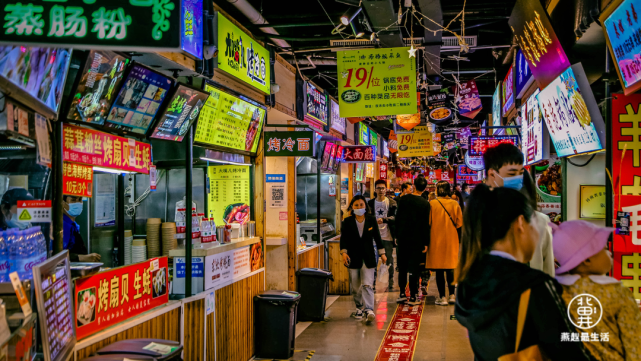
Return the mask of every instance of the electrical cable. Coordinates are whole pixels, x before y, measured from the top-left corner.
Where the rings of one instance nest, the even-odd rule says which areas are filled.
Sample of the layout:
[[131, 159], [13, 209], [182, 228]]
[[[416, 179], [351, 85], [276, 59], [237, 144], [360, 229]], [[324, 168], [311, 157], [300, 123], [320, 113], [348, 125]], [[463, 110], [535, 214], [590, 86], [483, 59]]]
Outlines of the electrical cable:
[[592, 154], [592, 156], [586, 161], [587, 162], [581, 165], [573, 162], [572, 162], [570, 158], [567, 159], [568, 163], [569, 163], [577, 167], [584, 167], [588, 165], [594, 158], [596, 154]]
[[[130, 205], [125, 205], [125, 214], [130, 217], [133, 218], [136, 212], [136, 208], [142, 203], [151, 192], [150, 187], [148, 187], [138, 199], [134, 201], [134, 203]], [[160, 183], [166, 172], [166, 170], [161, 170], [157, 173], [159, 173], [157, 183]], [[125, 194], [131, 191], [131, 186], [128, 186], [125, 190]]]

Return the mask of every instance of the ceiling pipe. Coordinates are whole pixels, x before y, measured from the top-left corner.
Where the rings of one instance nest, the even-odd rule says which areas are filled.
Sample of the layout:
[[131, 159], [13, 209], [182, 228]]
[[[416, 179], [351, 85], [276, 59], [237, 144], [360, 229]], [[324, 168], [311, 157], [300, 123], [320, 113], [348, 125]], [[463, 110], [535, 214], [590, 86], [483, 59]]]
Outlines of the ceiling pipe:
[[[317, 65], [337, 65], [337, 60], [325, 59], [317, 59], [311, 58], [310, 60], [310, 56], [307, 56], [307, 59], [299, 59], [297, 60], [298, 64], [303, 65], [311, 65], [315, 67]], [[292, 64], [293, 64], [297, 63], [293, 60], [289, 60], [288, 62]]]
[[[253, 24], [258, 25], [264, 25], [269, 24], [260, 13], [246, 0], [226, 0], [233, 5], [247, 17]], [[282, 48], [291, 48], [291, 45], [286, 40], [275, 38], [271, 38], [274, 43]], [[274, 28], [270, 27], [261, 27], [261, 29], [264, 33], [276, 35], [280, 35]]]

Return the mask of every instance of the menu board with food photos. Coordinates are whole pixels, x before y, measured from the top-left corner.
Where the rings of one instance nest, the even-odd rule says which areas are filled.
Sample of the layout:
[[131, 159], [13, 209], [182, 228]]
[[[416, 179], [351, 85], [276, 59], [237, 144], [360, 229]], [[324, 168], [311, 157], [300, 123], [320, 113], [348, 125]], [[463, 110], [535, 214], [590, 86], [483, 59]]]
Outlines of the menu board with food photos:
[[257, 104], [234, 96], [205, 83], [204, 90], [210, 94], [201, 111], [195, 134], [195, 142], [253, 153], [257, 152], [258, 142], [266, 115], [266, 110]]
[[[68, 49], [58, 48], [28, 47], [17, 45], [0, 46], [0, 75], [42, 103], [56, 114], [59, 110], [72, 52]], [[19, 101], [26, 102], [18, 97], [13, 93], [12, 97]]]
[[173, 95], [168, 102], [166, 107], [161, 115], [153, 132], [151, 138], [177, 141], [182, 142], [185, 134], [198, 117], [203, 106], [208, 98], [208, 94], [202, 91], [194, 89], [183, 84], [179, 84]]
[[476, 80], [468, 80], [470, 81], [460, 83], [460, 86], [452, 86], [452, 92], [456, 95], [456, 106], [458, 107], [460, 115], [472, 119], [479, 113], [482, 108], [482, 104], [475, 81]]
[[438, 125], [443, 124], [452, 119], [451, 100], [449, 92], [447, 89], [442, 89], [441, 91], [428, 93], [427, 100], [428, 98], [428, 110], [429, 120], [433, 123]]
[[130, 61], [127, 57], [111, 51], [103, 50], [91, 50], [89, 53], [75, 91], [72, 102], [67, 115], [67, 119], [102, 125], [105, 121], [118, 92], [125, 74], [126, 67]]
[[210, 192], [208, 196], [208, 209], [213, 212], [215, 224], [219, 226], [234, 223], [246, 224], [250, 219], [250, 203], [251, 199], [250, 186], [250, 168], [247, 166], [223, 165], [225, 166], [208, 166], [208, 176], [210, 184]]
[[306, 86], [306, 117], [309, 117], [323, 124], [323, 125], [327, 125], [328, 109], [327, 95], [317, 89], [314, 85], [307, 81]]
[[137, 133], [146, 134], [153, 120], [168, 92], [174, 84], [174, 80], [139, 64], [134, 64], [125, 79], [118, 95], [111, 109], [107, 119], [108, 126], [113, 128], [127, 130]]
[[72, 284], [68, 251], [64, 251], [33, 267], [34, 282], [40, 322], [44, 357], [45, 361], [59, 361], [66, 360], [71, 356], [76, 340], [73, 319], [73, 311]]

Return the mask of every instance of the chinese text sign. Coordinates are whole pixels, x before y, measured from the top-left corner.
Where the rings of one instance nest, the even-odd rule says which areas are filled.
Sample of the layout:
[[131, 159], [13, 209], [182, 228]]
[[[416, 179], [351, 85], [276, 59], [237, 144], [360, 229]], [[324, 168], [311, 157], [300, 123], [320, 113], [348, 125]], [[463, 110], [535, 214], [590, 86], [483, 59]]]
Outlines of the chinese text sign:
[[614, 59], [625, 94], [630, 94], [641, 88], [641, 14], [637, 11], [641, 10], [641, 5], [633, 6], [639, 1], [633, 0], [623, 0], [620, 5], [611, 12], [606, 12], [602, 14], [601, 21], [610, 49], [611, 54]]

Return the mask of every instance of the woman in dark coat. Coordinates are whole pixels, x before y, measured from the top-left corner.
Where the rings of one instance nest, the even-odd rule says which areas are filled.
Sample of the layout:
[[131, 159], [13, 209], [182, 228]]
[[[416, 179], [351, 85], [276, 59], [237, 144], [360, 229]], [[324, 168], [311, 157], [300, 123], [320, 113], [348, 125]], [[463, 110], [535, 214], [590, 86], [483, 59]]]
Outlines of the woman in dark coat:
[[351, 215], [342, 221], [340, 244], [344, 265], [349, 268], [351, 291], [357, 309], [353, 316], [358, 319], [365, 318], [369, 324], [375, 319], [374, 308], [374, 291], [373, 287], [378, 256], [374, 247], [374, 242], [383, 262], [386, 262], [385, 250], [383, 246], [376, 218], [369, 215], [367, 203], [363, 196], [359, 195], [352, 198], [348, 210]]

